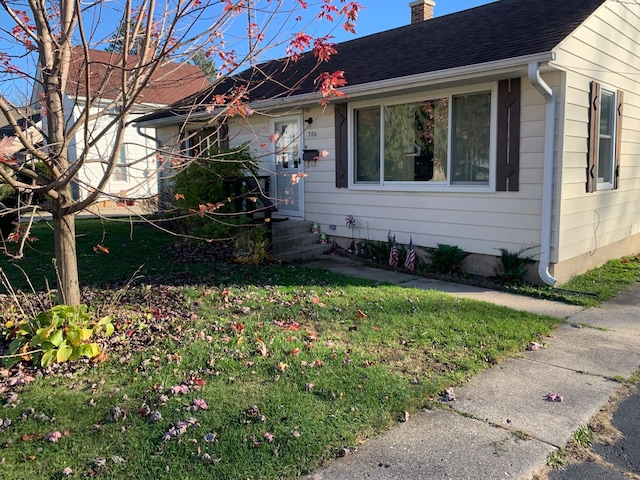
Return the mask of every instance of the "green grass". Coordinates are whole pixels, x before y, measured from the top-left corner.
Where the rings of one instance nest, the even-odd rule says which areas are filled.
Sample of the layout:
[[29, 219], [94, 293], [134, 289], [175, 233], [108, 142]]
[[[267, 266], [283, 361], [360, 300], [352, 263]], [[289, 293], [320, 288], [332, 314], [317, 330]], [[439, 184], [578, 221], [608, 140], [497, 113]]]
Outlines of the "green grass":
[[[92, 287], [91, 304], [100, 314], [113, 313], [117, 333], [104, 342], [107, 359], [104, 363], [83, 362], [70, 369], [55, 369], [25, 385], [1, 394], [0, 418], [12, 421], [8, 427], [0, 429], [0, 478], [62, 478], [64, 468], [72, 468], [74, 478], [201, 479], [288, 479], [312, 471], [338, 454], [383, 431], [411, 412], [432, 404], [445, 389], [464, 383], [469, 377], [524, 349], [528, 343], [551, 332], [558, 320], [429, 291], [409, 289], [341, 276], [321, 270], [287, 266], [253, 266], [197, 261], [176, 263], [166, 249], [175, 239], [141, 225], [122, 224], [78, 221], [80, 271], [83, 284]], [[37, 285], [55, 281], [51, 270], [51, 240], [44, 224], [38, 224], [36, 249], [19, 263]], [[24, 287], [22, 274], [4, 259], [2, 267], [14, 284]], [[121, 285], [141, 267], [140, 278], [125, 290], [114, 290], [109, 285]], [[172, 428], [194, 418], [182, 435], [163, 440]], [[157, 423], [139, 412], [147, 407], [162, 414]], [[17, 315], [8, 305], [1, 311], [3, 324]], [[109, 247], [109, 255], [93, 252], [96, 243]], [[63, 434], [56, 443], [46, 439], [54, 430]], [[208, 409], [194, 409], [199, 400], [205, 400]], [[124, 413], [115, 419], [112, 413], [116, 407]]]
[[625, 290], [631, 285], [640, 281], [640, 257], [634, 256], [611, 260], [600, 267], [592, 269], [581, 275], [576, 276], [566, 283], [557, 285], [553, 287], [537, 287], [529, 285], [518, 285], [510, 286], [509, 290], [515, 293], [554, 300], [589, 307], [595, 306], [611, 299]]
[[[625, 290], [631, 285], [640, 281], [640, 258], [636, 257], [626, 257], [609, 261], [601, 267], [595, 268], [582, 275], [577, 276], [568, 282], [559, 287], [568, 291], [567, 296], [572, 294], [568, 292], [580, 292], [592, 294], [587, 296], [582, 295], [583, 303], [587, 306], [591, 306], [609, 300]], [[574, 297], [581, 298], [579, 294]]]
[[[144, 223], [131, 224], [127, 219], [104, 221], [97, 219], [83, 219], [77, 221], [76, 235], [80, 282], [87, 287], [128, 281], [140, 268], [139, 274], [148, 276], [169, 274], [173, 266], [165, 260], [164, 249], [175, 241], [175, 237]], [[28, 274], [29, 280], [37, 290], [42, 290], [46, 285], [55, 286], [56, 277], [53, 265], [54, 251], [53, 230], [49, 222], [42, 221], [34, 224], [32, 235], [38, 240], [27, 244], [24, 257], [16, 261], [0, 254], [0, 266], [7, 276], [14, 288], [30, 289], [22, 269]], [[109, 254], [96, 252], [94, 248], [99, 244], [109, 249]], [[15, 251], [15, 245], [8, 244], [10, 251]]]

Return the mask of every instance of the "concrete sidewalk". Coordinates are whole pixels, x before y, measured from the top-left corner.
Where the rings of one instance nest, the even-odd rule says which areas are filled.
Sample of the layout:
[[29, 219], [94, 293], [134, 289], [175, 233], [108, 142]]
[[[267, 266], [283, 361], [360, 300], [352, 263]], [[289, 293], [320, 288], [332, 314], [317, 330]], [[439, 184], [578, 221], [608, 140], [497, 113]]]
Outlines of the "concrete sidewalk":
[[[621, 386], [614, 378], [631, 376], [640, 366], [640, 284], [635, 285], [626, 293], [601, 307], [589, 309], [490, 290], [366, 267], [338, 256], [324, 256], [303, 265], [321, 268], [355, 277], [372, 279], [408, 287], [440, 290], [451, 294], [493, 303], [519, 310], [529, 311], [567, 320], [547, 341], [548, 348], [535, 351], [527, 351], [472, 378], [468, 384], [455, 390], [456, 401], [442, 403], [442, 409], [421, 412], [384, 434], [361, 445], [354, 454], [335, 460], [325, 468], [307, 477], [308, 480], [336, 480], [369, 479], [377, 480], [432, 479], [529, 479], [544, 466], [549, 453], [565, 446], [574, 432], [589, 421]], [[563, 402], [552, 402], [544, 398], [550, 393], [563, 396]]]

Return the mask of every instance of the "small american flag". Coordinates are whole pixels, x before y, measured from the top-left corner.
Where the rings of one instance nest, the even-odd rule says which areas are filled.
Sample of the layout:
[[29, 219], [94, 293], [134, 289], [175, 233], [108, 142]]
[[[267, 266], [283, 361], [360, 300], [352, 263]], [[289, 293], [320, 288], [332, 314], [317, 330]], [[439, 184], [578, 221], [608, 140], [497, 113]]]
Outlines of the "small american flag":
[[392, 242], [392, 244], [389, 259], [389, 265], [392, 267], [397, 267], [399, 263], [399, 256], [395, 237], [394, 235]]
[[404, 265], [405, 268], [411, 271], [415, 271], [415, 266], [416, 256], [415, 252], [413, 248], [412, 239], [410, 239], [410, 241]]

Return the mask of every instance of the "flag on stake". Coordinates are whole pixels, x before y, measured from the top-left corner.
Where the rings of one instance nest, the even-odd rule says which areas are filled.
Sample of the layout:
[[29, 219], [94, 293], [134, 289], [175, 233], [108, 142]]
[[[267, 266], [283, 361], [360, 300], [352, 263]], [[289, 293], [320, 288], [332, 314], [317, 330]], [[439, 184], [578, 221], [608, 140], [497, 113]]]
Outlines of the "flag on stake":
[[395, 235], [394, 236], [392, 242], [391, 253], [390, 251], [389, 261], [389, 265], [392, 267], [397, 267], [399, 263], [399, 256], [396, 242]]
[[415, 266], [416, 256], [415, 252], [413, 248], [412, 240], [410, 237], [410, 241], [405, 261], [404, 266], [406, 268], [411, 271], [415, 271]]

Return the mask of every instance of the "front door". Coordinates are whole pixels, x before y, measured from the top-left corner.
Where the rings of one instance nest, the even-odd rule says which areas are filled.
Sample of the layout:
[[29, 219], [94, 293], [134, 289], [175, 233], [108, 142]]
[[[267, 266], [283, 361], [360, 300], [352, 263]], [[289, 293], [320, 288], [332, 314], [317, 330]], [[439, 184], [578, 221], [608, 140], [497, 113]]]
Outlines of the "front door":
[[278, 215], [303, 218], [303, 205], [304, 179], [303, 175], [304, 165], [301, 159], [300, 139], [300, 118], [296, 117], [280, 118], [274, 122], [274, 131], [277, 138], [274, 144], [275, 174], [275, 203], [278, 209]]

